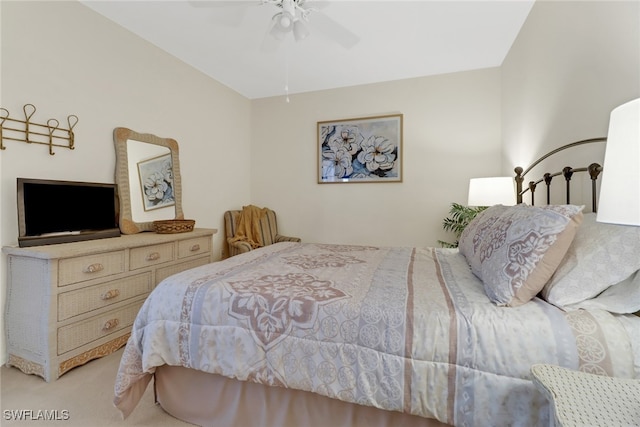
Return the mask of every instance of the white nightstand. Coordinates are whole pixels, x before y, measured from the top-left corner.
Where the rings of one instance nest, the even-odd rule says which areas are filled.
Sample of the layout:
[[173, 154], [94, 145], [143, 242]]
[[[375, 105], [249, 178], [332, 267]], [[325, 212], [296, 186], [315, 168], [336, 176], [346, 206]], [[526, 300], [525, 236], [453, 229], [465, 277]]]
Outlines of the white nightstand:
[[536, 364], [531, 367], [534, 385], [549, 399], [551, 407], [551, 417], [552, 425], [567, 427], [571, 426], [590, 427], [601, 426], [605, 427], [620, 426], [630, 427], [640, 425], [640, 380], [616, 378], [580, 372], [552, 365]]

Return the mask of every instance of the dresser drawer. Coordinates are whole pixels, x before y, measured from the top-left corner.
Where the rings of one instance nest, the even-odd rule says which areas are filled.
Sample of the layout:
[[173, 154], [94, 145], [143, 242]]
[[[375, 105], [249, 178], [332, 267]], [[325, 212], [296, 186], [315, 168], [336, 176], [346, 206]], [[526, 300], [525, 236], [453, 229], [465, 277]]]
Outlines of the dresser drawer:
[[144, 301], [144, 298], [134, 303], [113, 311], [63, 327], [58, 329], [57, 344], [57, 354], [60, 355], [67, 352], [124, 329], [129, 329], [132, 325], [138, 312]]
[[165, 267], [157, 269], [156, 274], [156, 285], [166, 278], [172, 275], [186, 270], [204, 265], [210, 263], [210, 259], [207, 255], [206, 257], [199, 258], [191, 260]]
[[84, 281], [108, 276], [124, 272], [125, 270], [125, 251], [118, 251], [63, 259], [59, 259], [58, 270], [59, 277], [58, 282], [58, 286], [64, 286]]
[[209, 253], [211, 248], [211, 237], [200, 237], [186, 240], [178, 242], [178, 258], [180, 259], [200, 254]]
[[150, 271], [144, 273], [74, 291], [62, 293], [58, 295], [58, 320], [62, 321], [78, 315], [86, 313], [128, 299], [143, 295], [147, 295], [152, 289], [152, 275]]
[[175, 259], [174, 250], [174, 243], [167, 243], [163, 244], [134, 248], [130, 250], [130, 269], [133, 270], [172, 261]]

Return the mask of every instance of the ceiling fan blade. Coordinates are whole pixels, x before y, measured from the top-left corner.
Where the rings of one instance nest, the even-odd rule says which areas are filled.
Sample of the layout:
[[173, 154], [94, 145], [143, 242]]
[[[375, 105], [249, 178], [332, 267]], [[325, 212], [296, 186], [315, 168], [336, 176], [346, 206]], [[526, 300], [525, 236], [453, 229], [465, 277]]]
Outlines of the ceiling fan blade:
[[308, 23], [311, 28], [312, 26], [312, 33], [317, 31], [325, 35], [338, 43], [345, 48], [349, 49], [355, 46], [360, 41], [359, 37], [348, 29], [325, 14], [321, 12], [315, 12], [309, 15]]
[[301, 9], [308, 10], [312, 9], [321, 10], [329, 6], [331, 2], [324, 0], [305, 0], [301, 2], [300, 1], [298, 5]]

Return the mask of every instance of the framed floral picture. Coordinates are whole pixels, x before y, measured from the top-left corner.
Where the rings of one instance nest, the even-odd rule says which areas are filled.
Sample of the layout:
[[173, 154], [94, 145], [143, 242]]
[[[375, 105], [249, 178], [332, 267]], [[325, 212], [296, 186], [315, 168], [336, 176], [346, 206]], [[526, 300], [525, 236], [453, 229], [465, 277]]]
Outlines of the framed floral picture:
[[318, 183], [388, 182], [402, 182], [402, 140], [403, 118], [402, 114], [317, 122], [318, 146]]
[[144, 210], [148, 211], [165, 207], [175, 205], [172, 158], [170, 153], [142, 161], [137, 163], [140, 181]]

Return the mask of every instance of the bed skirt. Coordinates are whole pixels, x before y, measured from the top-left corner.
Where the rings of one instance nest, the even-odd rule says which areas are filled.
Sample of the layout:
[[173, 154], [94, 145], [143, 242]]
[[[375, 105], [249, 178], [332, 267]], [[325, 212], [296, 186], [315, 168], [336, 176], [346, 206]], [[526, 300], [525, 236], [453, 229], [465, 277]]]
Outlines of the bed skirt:
[[399, 426], [442, 427], [447, 425], [433, 419], [428, 419], [408, 414], [349, 403], [304, 391], [268, 386], [256, 383], [235, 380], [214, 374], [206, 373], [183, 367], [164, 365], [156, 368], [154, 385], [156, 400], [165, 411], [176, 418], [203, 427], [249, 426], [256, 427], [286, 426], [333, 427], [383, 427]]

